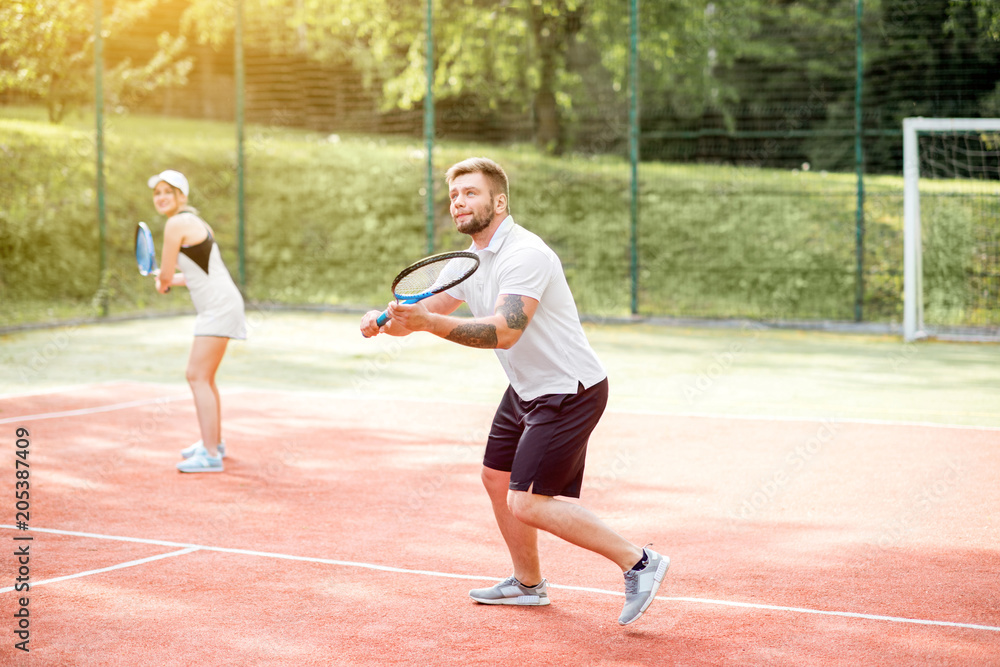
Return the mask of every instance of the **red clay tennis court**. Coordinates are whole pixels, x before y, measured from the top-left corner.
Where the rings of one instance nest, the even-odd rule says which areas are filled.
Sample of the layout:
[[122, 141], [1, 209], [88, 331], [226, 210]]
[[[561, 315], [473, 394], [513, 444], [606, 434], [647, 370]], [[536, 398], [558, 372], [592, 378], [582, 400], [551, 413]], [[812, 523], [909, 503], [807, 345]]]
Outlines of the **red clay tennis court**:
[[[482, 404], [427, 400], [376, 400], [332, 394], [224, 389], [224, 417], [230, 452], [223, 475], [185, 475], [172, 471], [194, 419], [191, 397], [176, 386], [116, 381], [1, 399], [0, 426], [5, 430], [9, 518], [14, 519], [15, 429], [30, 432], [30, 531], [3, 522], [9, 549], [30, 544], [30, 592], [13, 591], [19, 565], [13, 555], [5, 557], [3, 664], [60, 665], [487, 665], [896, 664], [983, 665], [1000, 663], [1000, 606], [996, 520], [1000, 494], [994, 473], [998, 431], [992, 428], [648, 414], [609, 411], [592, 438], [583, 501], [630, 540], [652, 544], [673, 559], [665, 583], [644, 618], [624, 629], [616, 623], [623, 602], [621, 572], [601, 558], [543, 535], [540, 546], [553, 604], [539, 608], [492, 607], [472, 603], [466, 592], [509, 575], [510, 565], [479, 480], [479, 456], [493, 408]], [[16, 649], [20, 596], [29, 596], [29, 654]]]

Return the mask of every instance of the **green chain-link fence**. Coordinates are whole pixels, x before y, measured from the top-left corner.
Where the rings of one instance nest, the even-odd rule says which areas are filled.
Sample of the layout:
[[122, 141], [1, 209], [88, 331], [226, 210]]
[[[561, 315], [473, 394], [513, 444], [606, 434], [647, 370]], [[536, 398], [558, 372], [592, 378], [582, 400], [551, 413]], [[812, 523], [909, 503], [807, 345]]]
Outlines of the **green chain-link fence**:
[[[936, 0], [680, 3], [627, 0], [513, 0], [503, 4], [453, 1], [338, 3], [283, 0], [145, 0], [138, 2], [36, 0], [0, 10], [6, 39], [0, 50], [0, 177], [0, 325], [191, 308], [181, 292], [162, 299], [133, 269], [132, 229], [143, 218], [160, 232], [144, 180], [165, 168], [180, 169], [192, 180], [192, 202], [216, 229], [227, 262], [251, 302], [356, 307], [383, 303], [392, 273], [426, 252], [465, 245], [452, 229], [441, 175], [451, 163], [475, 153], [494, 156], [511, 174], [513, 215], [557, 248], [584, 314], [896, 323], [902, 318], [902, 117], [1000, 117], [1000, 12], [989, 2]], [[997, 143], [991, 135], [966, 135], [941, 148], [953, 170], [925, 167], [938, 178], [926, 195], [947, 213], [926, 222], [929, 317], [995, 330], [997, 316]]]

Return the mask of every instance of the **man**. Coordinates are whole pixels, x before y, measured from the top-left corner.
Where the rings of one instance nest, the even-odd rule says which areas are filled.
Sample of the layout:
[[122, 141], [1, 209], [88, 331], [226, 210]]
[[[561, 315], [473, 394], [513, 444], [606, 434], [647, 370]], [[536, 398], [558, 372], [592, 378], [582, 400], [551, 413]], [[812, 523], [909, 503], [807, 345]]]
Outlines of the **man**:
[[[363, 316], [360, 329], [366, 337], [382, 332], [398, 336], [422, 330], [465, 346], [494, 349], [511, 383], [495, 415], [485, 452], [482, 479], [513, 563], [514, 575], [492, 587], [470, 591], [472, 599], [482, 604], [549, 605], [546, 580], [542, 577], [537, 544], [538, 528], [614, 561], [624, 573], [627, 597], [618, 623], [625, 625], [636, 621], [651, 603], [670, 563], [668, 558], [625, 540], [588, 510], [555, 496], [580, 497], [588, 438], [605, 410], [608, 394], [607, 374], [585, 337], [559, 258], [539, 237], [516, 224], [508, 211], [509, 188], [506, 174], [498, 164], [486, 158], [471, 158], [454, 165], [447, 172], [451, 214], [459, 231], [472, 237], [472, 250], [481, 258], [477, 272], [462, 284], [414, 304], [390, 303], [387, 310], [391, 319], [381, 328], [375, 323], [380, 311], [370, 311]], [[450, 315], [465, 301], [475, 317], [461, 318]]]

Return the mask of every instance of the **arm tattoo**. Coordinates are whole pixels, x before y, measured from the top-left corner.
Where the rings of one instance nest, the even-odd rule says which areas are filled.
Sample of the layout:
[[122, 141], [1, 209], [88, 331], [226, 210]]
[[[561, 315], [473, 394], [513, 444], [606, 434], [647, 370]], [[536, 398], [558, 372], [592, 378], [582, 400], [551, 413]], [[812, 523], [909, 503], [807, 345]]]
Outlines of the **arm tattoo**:
[[464, 324], [455, 327], [446, 337], [447, 340], [471, 347], [489, 349], [495, 349], [498, 344], [496, 326], [491, 324]]
[[505, 295], [505, 300], [498, 310], [499, 313], [503, 315], [509, 328], [513, 330], [525, 330], [528, 324], [528, 318], [524, 311], [524, 304], [521, 296], [517, 295]]

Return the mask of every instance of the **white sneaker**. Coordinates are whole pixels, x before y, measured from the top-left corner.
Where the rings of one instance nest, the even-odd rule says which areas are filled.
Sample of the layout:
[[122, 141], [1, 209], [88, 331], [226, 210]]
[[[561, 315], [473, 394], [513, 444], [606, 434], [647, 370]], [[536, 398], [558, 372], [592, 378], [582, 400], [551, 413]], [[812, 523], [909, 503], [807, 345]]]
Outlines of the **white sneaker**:
[[627, 625], [639, 619], [654, 599], [670, 563], [670, 559], [655, 552], [650, 549], [643, 549], [647, 562], [642, 570], [630, 570], [624, 573], [626, 588], [626, 600], [619, 621], [620, 625]]
[[210, 456], [203, 446], [191, 456], [185, 460], [177, 464], [177, 468], [180, 472], [187, 473], [210, 472], [220, 472], [224, 471], [223, 462], [221, 456]]
[[547, 583], [545, 579], [535, 586], [531, 587], [524, 586], [512, 575], [505, 580], [489, 588], [471, 590], [469, 594], [472, 599], [482, 604], [529, 606], [544, 606], [550, 603], [547, 593]]
[[[203, 448], [203, 441], [200, 440], [181, 450], [181, 455], [184, 460], [190, 458], [201, 448]], [[225, 448], [225, 442], [224, 440], [218, 444], [217, 449], [219, 457], [224, 458], [226, 457]]]

